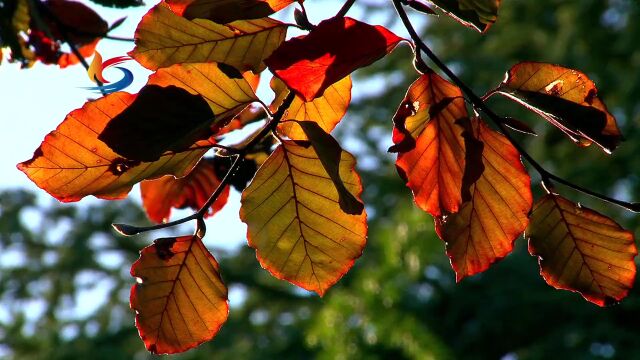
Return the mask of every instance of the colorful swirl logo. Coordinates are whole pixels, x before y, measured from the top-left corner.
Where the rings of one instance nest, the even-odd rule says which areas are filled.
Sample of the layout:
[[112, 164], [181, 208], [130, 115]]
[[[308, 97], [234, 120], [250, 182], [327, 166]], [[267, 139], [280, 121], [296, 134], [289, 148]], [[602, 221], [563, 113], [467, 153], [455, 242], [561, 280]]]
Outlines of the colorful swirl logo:
[[[100, 82], [104, 85], [101, 86], [85, 87], [85, 89], [94, 91], [100, 93], [109, 94], [123, 89], [132, 84], [134, 78], [131, 71], [121, 66], [115, 66], [129, 60], [132, 60], [132, 58], [125, 56], [114, 57], [103, 62], [100, 54], [96, 51], [92, 62], [87, 71], [89, 78], [96, 83]], [[104, 78], [102, 73], [104, 69], [114, 66], [123, 73], [123, 78], [113, 83]]]

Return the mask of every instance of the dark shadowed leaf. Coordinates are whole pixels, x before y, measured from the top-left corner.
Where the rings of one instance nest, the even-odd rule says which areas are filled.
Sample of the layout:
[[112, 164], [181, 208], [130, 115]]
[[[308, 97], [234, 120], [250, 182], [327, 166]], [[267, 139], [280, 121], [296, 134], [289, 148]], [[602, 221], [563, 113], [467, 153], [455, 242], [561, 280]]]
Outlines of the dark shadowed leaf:
[[207, 19], [220, 24], [225, 24], [239, 20], [247, 20], [263, 18], [269, 16], [293, 3], [296, 0], [166, 0], [172, 11], [190, 20], [197, 18]]
[[356, 69], [369, 65], [391, 52], [402, 39], [398, 37], [382, 26], [374, 26], [346, 17], [340, 17], [323, 21], [312, 31], [308, 35], [290, 39], [280, 46], [265, 62], [271, 71], [286, 84], [289, 88], [306, 101], [310, 101], [322, 95], [328, 87], [348, 75]]
[[161, 155], [168, 151], [178, 152], [186, 149], [199, 140], [207, 139], [212, 135], [210, 127], [215, 118], [211, 108], [201, 95], [193, 95], [184, 89], [174, 86], [162, 87], [155, 85], [148, 85], [142, 88], [132, 104], [111, 120], [97, 138], [104, 142], [114, 151], [124, 157], [129, 159], [149, 162], [158, 160]]
[[462, 24], [483, 33], [488, 30], [491, 25], [497, 20], [498, 10], [502, 0], [429, 0], [444, 11], [450, 16]]
[[548, 194], [537, 202], [532, 212], [526, 233], [529, 243], [529, 250], [532, 255], [538, 256], [541, 274], [547, 283], [556, 288], [578, 292], [587, 300], [600, 306], [610, 305], [619, 301], [625, 297], [633, 285], [636, 273], [634, 257], [638, 254], [633, 234], [625, 230], [612, 220], [592, 210], [573, 203], [559, 195]]
[[606, 153], [611, 153], [618, 145], [622, 138], [615, 119], [607, 110], [605, 105], [597, 96], [597, 90], [594, 83], [584, 74], [578, 71], [546, 63], [524, 62], [516, 65], [510, 69], [505, 80], [495, 91], [516, 101], [541, 116], [567, 134], [574, 142], [585, 146], [593, 142], [599, 145]]
[[137, 278], [137, 284], [132, 287], [130, 299], [131, 308], [136, 311], [136, 325], [141, 337], [150, 353], [161, 354], [183, 352], [213, 338], [228, 317], [227, 289], [220, 276], [217, 262], [206, 248], [199, 237], [194, 235], [174, 238], [163, 238], [155, 240], [153, 244], [140, 251], [140, 257], [131, 267], [131, 275]]
[[[312, 146], [301, 146], [292, 141], [286, 140], [276, 149], [261, 167], [249, 186], [242, 194], [241, 220], [247, 224], [249, 245], [254, 248], [261, 265], [275, 276], [322, 295], [346, 273], [361, 254], [366, 242], [366, 211], [358, 215], [348, 215], [340, 209], [338, 191]], [[355, 158], [342, 150], [340, 166], [340, 177], [348, 190], [358, 198], [362, 190], [360, 179], [355, 170]]]

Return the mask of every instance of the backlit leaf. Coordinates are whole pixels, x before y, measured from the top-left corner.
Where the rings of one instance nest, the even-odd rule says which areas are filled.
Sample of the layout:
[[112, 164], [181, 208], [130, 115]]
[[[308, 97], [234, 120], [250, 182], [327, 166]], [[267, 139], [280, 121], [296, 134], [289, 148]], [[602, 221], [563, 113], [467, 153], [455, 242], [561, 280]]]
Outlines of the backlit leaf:
[[492, 24], [497, 20], [498, 10], [502, 0], [428, 0], [440, 8], [457, 21], [466, 26], [481, 32], [487, 31]]
[[256, 73], [262, 71], [265, 67], [263, 60], [267, 57], [284, 41], [288, 25], [272, 19], [266, 18], [234, 22], [226, 25], [217, 24], [209, 20], [201, 19], [189, 20], [175, 14], [163, 2], [154, 7], [144, 16], [139, 24], [135, 34], [136, 46], [129, 54], [145, 67], [153, 70], [179, 63], [201, 63], [213, 61], [230, 65], [241, 71], [251, 70]]
[[371, 64], [391, 52], [402, 39], [398, 37], [382, 26], [374, 26], [346, 17], [338, 17], [323, 21], [307, 35], [294, 38], [286, 41], [265, 61], [272, 73], [282, 80], [289, 88], [306, 101], [310, 101], [322, 95], [329, 86], [337, 82], [357, 69]]
[[[304, 132], [296, 122], [286, 122], [286, 120], [300, 120], [317, 122], [318, 124], [325, 132], [330, 133], [345, 115], [351, 99], [351, 91], [352, 83], [349, 75], [343, 79], [333, 84], [326, 89], [321, 97], [318, 97], [311, 101], [307, 102], [297, 95], [283, 116], [283, 121], [278, 127], [278, 132], [292, 139], [299, 140], [303, 140], [307, 138]], [[276, 97], [270, 106], [271, 110], [275, 111], [287, 96], [289, 91], [284, 83], [275, 76], [271, 82], [271, 87], [276, 94]]]
[[559, 195], [548, 194], [537, 202], [532, 212], [526, 233], [529, 243], [529, 253], [538, 257], [542, 276], [548, 284], [556, 288], [578, 292], [587, 300], [600, 306], [610, 305], [624, 298], [633, 285], [636, 273], [634, 257], [638, 254], [633, 234], [625, 230], [612, 220], [592, 210], [573, 203]]
[[597, 96], [597, 90], [594, 83], [584, 74], [578, 71], [546, 63], [524, 62], [516, 65], [510, 69], [503, 83], [498, 87], [497, 92], [514, 100], [541, 116], [564, 132], [575, 142], [581, 145], [588, 145], [593, 141], [609, 154], [618, 146], [622, 138], [621, 134], [615, 119], [607, 110], [605, 105]]
[[[140, 186], [142, 202], [148, 216], [151, 220], [157, 223], [165, 222], [169, 219], [172, 207], [180, 209], [188, 208], [199, 210], [206, 202], [220, 184], [220, 180], [217, 175], [214, 166], [214, 160], [210, 158], [203, 158], [186, 177], [178, 178], [171, 176], [165, 176], [158, 179], [143, 181]], [[208, 210], [204, 217], [211, 216], [220, 210], [226, 204], [229, 193], [229, 188], [227, 185], [218, 198]]]
[[[98, 38], [103, 37], [107, 32], [109, 28], [108, 23], [103, 19], [92, 9], [78, 1], [60, 0], [48, 0], [43, 3], [48, 10], [55, 16], [56, 20], [54, 20], [45, 15], [47, 30], [51, 32], [54, 39], [64, 41], [63, 31], [70, 41], [77, 45], [85, 45], [93, 42]], [[75, 31], [68, 31], [72, 29]]]
[[205, 139], [216, 133], [249, 103], [258, 100], [250, 84], [240, 73], [228, 75], [229, 71], [222, 64], [209, 63], [205, 64], [180, 64], [161, 69], [149, 77], [148, 83], [129, 107], [115, 117], [97, 137], [119, 154], [128, 159], [144, 161], [154, 161], [166, 151], [182, 151], [196, 141]]
[[154, 354], [176, 353], [185, 351], [213, 338], [228, 317], [227, 288], [223, 283], [218, 270], [218, 264], [198, 236], [185, 236], [174, 238], [163, 238], [155, 240], [153, 244], [140, 251], [140, 257], [131, 267], [131, 275], [139, 279], [137, 284], [132, 287], [130, 300], [131, 308], [136, 311], [136, 325], [147, 349]]
[[[242, 194], [241, 220], [248, 224], [248, 240], [251, 247], [255, 248], [261, 265], [275, 276], [321, 295], [345, 274], [361, 254], [366, 241], [366, 212], [356, 215], [348, 215], [340, 209], [338, 191], [312, 146], [301, 146], [292, 141], [284, 141], [271, 155], [259, 170], [249, 186]], [[342, 180], [349, 192], [358, 198], [362, 190], [360, 179], [354, 170], [355, 158], [342, 150], [339, 173]]]
[[425, 211], [435, 216], [457, 212], [462, 201], [462, 183], [465, 166], [465, 141], [462, 135], [463, 129], [456, 121], [469, 118], [460, 89], [432, 72], [423, 75], [412, 84], [394, 117], [393, 141], [395, 145], [389, 151], [398, 152], [396, 166], [406, 179], [407, 185], [413, 192], [416, 204]]
[[360, 215], [364, 209], [364, 205], [347, 189], [340, 176], [340, 165], [342, 154], [342, 150], [338, 142], [330, 135], [323, 130], [317, 123], [310, 121], [300, 121], [298, 122], [312, 146], [322, 165], [333, 182], [335, 187], [338, 192], [340, 208], [347, 214], [356, 215]]
[[208, 19], [220, 24], [224, 24], [239, 20], [244, 20], [257, 19], [269, 16], [293, 3], [296, 0], [167, 0], [166, 2], [175, 13], [189, 19], [201, 18]]
[[528, 214], [532, 205], [532, 199], [529, 176], [521, 162], [519, 153], [503, 135], [491, 129], [480, 119], [474, 119], [472, 123], [473, 135], [483, 143], [482, 158], [484, 169], [480, 177], [470, 188], [471, 199], [463, 204], [458, 213], [442, 218], [436, 218], [436, 225], [439, 235], [446, 243], [446, 249], [456, 276], [457, 281], [488, 269], [491, 264], [512, 252], [514, 240], [525, 230], [528, 223]]
[[134, 184], [146, 179], [154, 178], [169, 174], [179, 177], [185, 176], [213, 144], [207, 140], [200, 141], [188, 149], [177, 153], [169, 152], [162, 155], [157, 162], [144, 162], [126, 159], [117, 154], [97, 138], [112, 118], [133, 102], [136, 96], [123, 92], [117, 92], [87, 103], [82, 108], [72, 111], [56, 129], [47, 135], [39, 148], [35, 151], [32, 159], [18, 164], [18, 169], [22, 171], [37, 185], [59, 200], [65, 202], [77, 201], [90, 194], [105, 199], [117, 199], [124, 198]]

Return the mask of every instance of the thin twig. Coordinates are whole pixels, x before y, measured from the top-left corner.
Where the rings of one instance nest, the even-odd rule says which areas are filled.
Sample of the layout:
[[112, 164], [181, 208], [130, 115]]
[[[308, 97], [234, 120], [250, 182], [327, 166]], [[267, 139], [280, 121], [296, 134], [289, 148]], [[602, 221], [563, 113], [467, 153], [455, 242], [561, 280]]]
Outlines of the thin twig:
[[338, 12], [335, 17], [344, 17], [348, 12], [355, 2], [355, 0], [347, 0], [340, 10]]
[[552, 180], [562, 184], [575, 190], [591, 196], [622, 207], [634, 212], [640, 212], [640, 203], [635, 203], [619, 200], [593, 191], [573, 183], [548, 171], [541, 165], [514, 139], [501, 121], [501, 117], [494, 112], [486, 105], [482, 99], [478, 96], [443, 62], [436, 55], [422, 40], [416, 31], [403, 7], [400, 0], [392, 0], [395, 7], [403, 23], [419, 50], [423, 51], [439, 69], [445, 73], [450, 80], [462, 90], [475, 109], [479, 110], [490, 118], [529, 164], [540, 174], [543, 184], [548, 189], [552, 189]]

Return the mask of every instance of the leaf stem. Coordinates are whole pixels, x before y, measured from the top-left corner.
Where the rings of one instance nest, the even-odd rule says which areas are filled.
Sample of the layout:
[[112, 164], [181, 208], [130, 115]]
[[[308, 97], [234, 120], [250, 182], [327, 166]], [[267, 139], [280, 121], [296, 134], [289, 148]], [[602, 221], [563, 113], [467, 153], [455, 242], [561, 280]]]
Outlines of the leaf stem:
[[436, 55], [423, 41], [413, 26], [406, 12], [402, 6], [402, 0], [392, 0], [398, 14], [403, 24], [420, 51], [424, 52], [435, 65], [457, 86], [461, 89], [475, 109], [480, 111], [489, 117], [492, 121], [501, 131], [529, 164], [540, 174], [542, 183], [546, 189], [553, 189], [553, 180], [575, 190], [610, 203], [617, 205], [634, 212], [640, 212], [640, 203], [622, 201], [596, 192], [585, 188], [569, 181], [548, 171], [533, 158], [511, 135], [501, 120], [501, 117], [488, 107], [482, 99], [469, 87], [443, 62]]
[[[271, 119], [259, 133], [240, 149], [234, 149], [235, 155], [235, 159], [223, 179], [204, 205], [196, 212], [186, 217], [166, 223], [143, 227], [139, 227], [125, 224], [112, 224], [112, 227], [121, 234], [127, 236], [137, 235], [144, 232], [171, 227], [197, 219], [200, 224], [208, 210], [218, 198], [235, 174], [244, 160], [245, 155], [251, 150], [267, 135], [274, 130], [282, 119], [286, 110], [289, 108], [295, 97], [294, 93], [290, 92]], [[214, 146], [221, 147], [218, 144]]]

